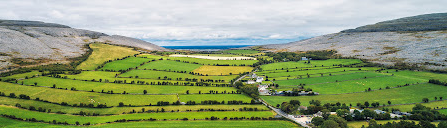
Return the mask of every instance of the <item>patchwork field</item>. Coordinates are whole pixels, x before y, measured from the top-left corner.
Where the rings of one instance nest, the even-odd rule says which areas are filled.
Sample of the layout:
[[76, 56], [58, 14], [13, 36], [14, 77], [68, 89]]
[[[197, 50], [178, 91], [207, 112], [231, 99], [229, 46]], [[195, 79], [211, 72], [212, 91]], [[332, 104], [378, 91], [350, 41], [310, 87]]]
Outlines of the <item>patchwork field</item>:
[[301, 101], [302, 105], [309, 106], [309, 101], [314, 100], [319, 100], [323, 103], [335, 103], [337, 102], [355, 105], [358, 103], [364, 103], [365, 101], [372, 102], [378, 102], [382, 105], [383, 104], [387, 104], [387, 101], [391, 101], [392, 104], [400, 104], [417, 103], [421, 103], [423, 98], [430, 98], [431, 101], [433, 97], [446, 97], [447, 95], [445, 92], [447, 89], [446, 87], [432, 84], [417, 84], [419, 85], [414, 85], [397, 88], [388, 89], [384, 89], [375, 91], [358, 93], [346, 94], [327, 95], [307, 96], [261, 96], [264, 100], [270, 104], [274, 105], [279, 104], [292, 100], [297, 100]]
[[[219, 128], [235, 127], [254, 128], [269, 128], [274, 127], [279, 128], [283, 128], [300, 127], [288, 121], [155, 121], [157, 122], [151, 121], [144, 121], [142, 122], [138, 122], [116, 123], [106, 124], [91, 126], [92, 127], [106, 128], [127, 127], [152, 127], [156, 128], [161, 126], [169, 128], [191, 128], [189, 127], [204, 128], [212, 127]], [[14, 120], [0, 117], [0, 127], [8, 128], [27, 127], [39, 127], [70, 128], [74, 127], [77, 128], [78, 126], [54, 125], [47, 124], [41, 123], [33, 123]]]
[[195, 64], [185, 63], [181, 62], [166, 60], [161, 60], [159, 61], [154, 61], [143, 65], [138, 69], [154, 69], [158, 70], [173, 71], [183, 71], [190, 72], [202, 66], [203, 65]]
[[94, 44], [90, 44], [90, 48], [94, 50], [87, 60], [83, 62], [78, 66], [77, 65], [77, 69], [86, 70], [93, 70], [105, 62], [109, 60], [112, 60], [134, 55], [134, 54], [138, 54], [140, 52], [135, 51], [131, 48], [116, 46], [106, 44], [96, 43], [92, 43]]
[[192, 94], [201, 92], [205, 93], [211, 90], [220, 92], [227, 91], [227, 92], [236, 91], [236, 89], [231, 87], [213, 87], [191, 86], [178, 86], [156, 85], [135, 85], [137, 84], [126, 85], [113, 83], [95, 82], [82, 81], [76, 80], [66, 79], [47, 77], [40, 77], [36, 78], [23, 80], [25, 85], [34, 85], [35, 83], [39, 86], [53, 87], [54, 84], [57, 88], [68, 88], [66, 89], [76, 88], [76, 90], [89, 91], [93, 90], [96, 92], [100, 92], [103, 90], [106, 92], [110, 91], [114, 91], [116, 93], [122, 93], [126, 90], [126, 93], [137, 94], [143, 94], [143, 91], [146, 90], [148, 94], [183, 94], [187, 91]]
[[[267, 53], [258, 49], [244, 50], [238, 49], [213, 52], [173, 51], [165, 52], [143, 51], [137, 51], [131, 48], [99, 43], [94, 43], [89, 45], [93, 51], [86, 61], [77, 66], [77, 70], [57, 70], [33, 69], [21, 74], [1, 74], [0, 84], [0, 127], [73, 127], [84, 124], [93, 127], [258, 127], [300, 127], [293, 123], [275, 118], [276, 113], [259, 101], [265, 101], [275, 107], [292, 110], [288, 113], [296, 113], [296, 106], [291, 104], [294, 110], [287, 108], [283, 103], [292, 100], [299, 100], [302, 106], [309, 106], [311, 100], [319, 100], [322, 104], [339, 102], [356, 107], [357, 103], [363, 103], [367, 101], [371, 103], [380, 102], [380, 107], [370, 109], [396, 108], [402, 111], [410, 111], [415, 104], [420, 103], [428, 107], [433, 108], [442, 113], [447, 114], [447, 101], [440, 97], [447, 97], [447, 86], [428, 83], [429, 79], [436, 79], [442, 81], [447, 81], [447, 74], [410, 70], [398, 70], [391, 68], [367, 63], [357, 59], [338, 59], [299, 61], [287, 61], [298, 60], [309, 53]], [[318, 92], [318, 95], [304, 96], [285, 96], [295, 94], [304, 90]], [[265, 79], [260, 83], [248, 84], [247, 81], [257, 79], [251, 77], [253, 73]], [[315, 57], [339, 58], [331, 56], [323, 56], [329, 51], [315, 52]], [[366, 122], [349, 122], [350, 127], [358, 127]], [[428, 98], [429, 102], [423, 104], [423, 98]], [[254, 57], [263, 59], [254, 61]], [[259, 91], [263, 92], [261, 97]], [[270, 86], [260, 86], [266, 84]]]
[[125, 70], [132, 68], [134, 68], [138, 66], [140, 66], [140, 64], [151, 61], [148, 59], [136, 57], [130, 57], [122, 60], [119, 60], [108, 63], [105, 64], [103, 68], [100, 69], [105, 70], [110, 70], [114, 71]]

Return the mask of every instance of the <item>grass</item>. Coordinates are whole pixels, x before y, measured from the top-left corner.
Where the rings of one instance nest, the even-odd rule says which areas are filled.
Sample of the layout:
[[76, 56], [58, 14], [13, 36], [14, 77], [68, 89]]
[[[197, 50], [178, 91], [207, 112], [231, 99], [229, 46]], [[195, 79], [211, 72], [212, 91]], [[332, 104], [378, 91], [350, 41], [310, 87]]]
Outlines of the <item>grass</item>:
[[87, 70], [93, 70], [105, 62], [109, 60], [113, 60], [118, 58], [122, 58], [128, 56], [135, 55], [133, 54], [137, 54], [140, 52], [135, 51], [131, 48], [122, 47], [99, 43], [92, 43], [94, 44], [90, 44], [90, 48], [94, 50], [87, 60], [78, 65], [76, 69]]
[[215, 100], [219, 102], [224, 101], [226, 105], [227, 101], [232, 101], [234, 100], [246, 102], [250, 103], [250, 102], [252, 98], [249, 97], [245, 95], [239, 94], [210, 94], [208, 95], [179, 95], [179, 97], [180, 101], [184, 102], [191, 101], [195, 101], [196, 103], [200, 103], [201, 101], [210, 100]]
[[207, 80], [207, 79], [218, 80], [225, 80], [225, 82], [228, 82], [233, 79], [237, 77], [236, 75], [226, 76], [204, 76], [194, 75], [187, 73], [182, 73], [170, 72], [162, 71], [144, 70], [132, 70], [123, 74], [119, 75], [119, 77], [131, 77], [137, 78], [134, 76], [138, 76], [138, 78], [143, 78], [158, 79], [160, 76], [160, 79], [164, 79], [165, 75], [167, 78], [171, 78], [173, 80], [177, 80], [177, 78], [182, 78], [184, 81], [186, 78], [193, 79], [198, 79], [200, 82], [200, 79]]
[[[173, 128], [192, 128], [190, 127], [199, 128], [207, 128], [211, 127], [218, 128], [237, 127], [254, 128], [272, 128], [270, 127], [283, 128], [298, 127], [297, 125], [292, 123], [288, 121], [253, 121], [239, 120], [237, 121], [146, 121], [134, 122], [116, 123], [99, 125], [91, 126], [90, 127], [108, 128], [127, 127], [152, 127], [156, 128], [160, 127]], [[37, 123], [29, 122], [14, 120], [2, 117], [0, 117], [0, 127], [7, 128], [30, 127], [37, 127], [44, 128], [48, 127], [57, 128], [62, 127], [60, 128], [65, 128], [78, 127], [76, 126], [58, 125], [54, 125], [41, 123]]]
[[[444, 101], [436, 101], [425, 103], [420, 103], [425, 106], [433, 109], [434, 108], [438, 107], [439, 109], [444, 108], [446, 108], [447, 102], [446, 100], [442, 100]], [[408, 112], [412, 110], [412, 108], [416, 105], [414, 104], [407, 104], [405, 105], [401, 105], [389, 106], [385, 106], [385, 108], [391, 108], [389, 109], [393, 108], [398, 109], [404, 112]], [[433, 97], [429, 97], [430, 99], [431, 100], [435, 100], [431, 98]]]
[[186, 118], [191, 119], [202, 119], [209, 118], [212, 116], [220, 118], [229, 117], [227, 118], [238, 117], [273, 117], [274, 113], [270, 111], [245, 112], [175, 112], [167, 114], [165, 113], [147, 113], [129, 114], [109, 116], [75, 116], [71, 115], [51, 114], [33, 111], [30, 111], [7, 106], [0, 106], [0, 113], [10, 115], [14, 115], [19, 118], [35, 118], [38, 120], [43, 120], [46, 122], [52, 121], [54, 120], [62, 122], [67, 122], [70, 124], [74, 124], [77, 120], [81, 124], [89, 123], [96, 124], [110, 122], [117, 120], [125, 119], [130, 120], [147, 119], [151, 118], [160, 120], [165, 119], [181, 119]]
[[254, 64], [255, 63], [259, 61], [257, 60], [219, 60], [201, 59], [197, 58], [181, 57], [173, 57], [159, 56], [147, 54], [143, 54], [138, 57], [140, 57], [154, 59], [158, 59], [162, 58], [165, 60], [177, 60], [181, 62], [191, 63], [196, 64], [211, 65], [215, 65], [219, 64], [222, 65], [227, 64], [231, 66], [250, 65]]
[[[361, 128], [363, 124], [365, 127], [369, 126], [368, 122], [366, 121], [349, 121], [348, 123], [348, 127], [351, 128]], [[394, 122], [399, 122], [402, 120], [376, 120], [377, 124], [385, 124], [389, 122], [391, 123]], [[431, 123], [436, 125], [440, 123], [438, 122], [431, 122]], [[418, 121], [413, 121], [417, 124], [420, 122]], [[406, 121], [410, 121], [410, 122], [414, 120], [404, 120]]]
[[295, 76], [300, 76], [307, 77], [308, 74], [317, 74], [321, 76], [321, 74], [328, 74], [340, 72], [355, 71], [361, 71], [360, 68], [331, 68], [329, 69], [308, 70], [297, 71], [289, 72], [281, 72], [265, 73], [267, 72], [258, 73], [256, 74], [268, 76], [270, 78], [276, 77]]
[[367, 101], [371, 103], [374, 102], [378, 102], [381, 104], [387, 104], [387, 101], [391, 101], [392, 104], [400, 104], [417, 103], [422, 102], [422, 98], [430, 98], [431, 101], [433, 97], [446, 97], [447, 93], [445, 93], [447, 89], [446, 87], [432, 84], [421, 84], [417, 85], [413, 85], [399, 88], [386, 89], [375, 91], [368, 92], [347, 94], [329, 95], [305, 96], [297, 96], [293, 97], [285, 96], [260, 96], [268, 103], [273, 105], [280, 104], [283, 102], [287, 102], [293, 99], [301, 101], [302, 105], [309, 106], [309, 101], [314, 100], [319, 100], [323, 103], [335, 103], [337, 102], [349, 104], [356, 105], [356, 103], [363, 103]]
[[393, 74], [397, 76], [411, 78], [418, 79], [422, 79], [428, 81], [430, 79], [435, 79], [443, 81], [447, 81], [447, 74], [435, 73], [430, 72], [414, 71], [410, 71], [407, 70], [403, 71], [393, 72]]
[[1, 79], [19, 79], [28, 77], [31, 78], [33, 76], [41, 75], [42, 73], [38, 71], [31, 71], [31, 72], [19, 74], [15, 74], [10, 76], [0, 78]]
[[183, 71], [190, 72], [202, 66], [203, 65], [195, 64], [185, 63], [181, 62], [166, 60], [158, 60], [160, 61], [155, 61], [142, 65], [144, 66], [139, 67], [139, 69], [155, 69], [159, 70], [174, 71]]
[[399, 77], [391, 76], [387, 76], [385, 77], [378, 77], [363, 79], [347, 81], [333, 83], [317, 84], [305, 86], [306, 87], [313, 89], [313, 91], [319, 92], [321, 94], [337, 94], [344, 93], [361, 92], [369, 89], [370, 87], [372, 90], [376, 89], [380, 89], [380, 88], [384, 89], [388, 86], [389, 87], [396, 87], [399, 85], [404, 86], [402, 85], [409, 84], [423, 83], [427, 81], [420, 80], [408, 79]]
[[362, 63], [362, 61], [357, 59], [329, 59], [327, 60], [311, 60], [311, 62], [310, 64], [306, 63], [304, 63], [308, 61], [304, 61], [292, 62], [294, 61], [286, 62], [273, 63], [269, 64], [263, 65], [262, 64], [261, 69], [264, 70], [289, 69], [306, 67], [321, 66], [330, 66], [342, 64], [343, 65], [350, 65], [355, 64]]
[[102, 89], [106, 92], [112, 90], [116, 93], [121, 93], [125, 91], [128, 93], [134, 93], [143, 94], [143, 90], [147, 90], [147, 94], [171, 94], [175, 93], [184, 94], [188, 89], [190, 93], [198, 93], [199, 91], [204, 92], [208, 92], [211, 90], [222, 92], [223, 91], [236, 91], [236, 89], [232, 87], [214, 87], [192, 86], [180, 86], [158, 85], [135, 85], [117, 84], [113, 83], [93, 82], [84, 81], [67, 79], [56, 78], [50, 77], [40, 77], [36, 78], [23, 80], [25, 85], [34, 85], [35, 82], [40, 86], [44, 86], [51, 87], [56, 84], [56, 88], [67, 88], [69, 89], [73, 87], [78, 90], [89, 91], [93, 90], [100, 93]]
[[[177, 97], [174, 95], [133, 95], [113, 94], [109, 94], [90, 92], [75, 91], [56, 89], [40, 87], [26, 86], [15, 84], [0, 82], [0, 91], [5, 93], [8, 97], [10, 93], [14, 93], [17, 95], [24, 94], [31, 97], [31, 99], [39, 98], [42, 100], [46, 100], [52, 102], [58, 103], [65, 102], [71, 105], [76, 104], [82, 103], [87, 104], [91, 103], [94, 104], [105, 104], [109, 106], [118, 106], [119, 102], [124, 102], [124, 104], [140, 105], [144, 105], [155, 104], [159, 101], [166, 101], [173, 102], [177, 101]], [[123, 93], [121, 92], [114, 92], [117, 93]]]
[[445, 115], [447, 115], [447, 109], [441, 109], [443, 110], [439, 110], [439, 112]]
[[150, 61], [151, 60], [143, 58], [135, 57], [131, 57], [121, 60], [119, 60], [108, 63], [105, 64], [103, 68], [100, 69], [107, 70], [114, 70], [112, 71], [126, 70], [130, 68], [134, 68], [138, 66], [140, 66], [140, 64]]
[[371, 77], [386, 76], [384, 75], [379, 73], [369, 72], [362, 72], [360, 73], [355, 73], [343, 75], [338, 75], [319, 77], [309, 78], [301, 79], [285, 80], [275, 81], [276, 84], [279, 84], [280, 89], [281, 88], [283, 88], [298, 87], [294, 85], [307, 84], [305, 85], [322, 83], [330, 82], [341, 81], [357, 79], [361, 79], [365, 77], [369, 78]]
[[79, 113], [81, 111], [88, 113], [107, 114], [122, 114], [123, 112], [127, 113], [133, 111], [140, 112], [144, 107], [145, 111], [152, 110], [156, 111], [157, 109], [161, 110], [161, 107], [167, 111], [176, 111], [178, 110], [182, 112], [189, 110], [195, 111], [199, 109], [211, 109], [218, 110], [216, 109], [233, 110], [238, 110], [245, 107], [250, 108], [258, 108], [258, 110], [270, 110], [263, 105], [186, 105], [156, 106], [134, 107], [122, 107], [100, 108], [102, 109], [95, 108], [73, 107], [69, 106], [65, 106], [49, 103], [41, 102], [33, 100], [27, 100], [14, 98], [4, 97], [0, 97], [0, 104], [10, 106], [14, 106], [18, 103], [23, 107], [30, 108], [28, 107], [33, 106], [36, 108], [51, 109], [53, 113], [59, 111], [71, 114]]
[[202, 74], [215, 75], [223, 75], [238, 74], [246, 72], [249, 72], [253, 70], [253, 68], [252, 67], [240, 66], [203, 66], [197, 69], [193, 70], [193, 72]]

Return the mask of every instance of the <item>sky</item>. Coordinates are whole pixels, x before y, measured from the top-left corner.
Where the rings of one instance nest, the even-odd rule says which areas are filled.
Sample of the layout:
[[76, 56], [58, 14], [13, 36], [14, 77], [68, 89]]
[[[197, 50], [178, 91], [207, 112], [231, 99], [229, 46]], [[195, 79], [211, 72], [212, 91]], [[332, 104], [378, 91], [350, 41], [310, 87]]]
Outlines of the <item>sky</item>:
[[0, 19], [15, 20], [31, 20], [63, 24], [75, 28], [91, 30], [105, 33], [111, 35], [121, 35], [141, 39], [162, 46], [189, 45], [254, 45], [284, 43], [292, 42], [317, 36], [336, 32], [382, 21], [423, 14], [447, 12], [447, 0], [218, 0], [108, 0], [78, 0], [74, 1], [58, 0], [0, 0]]

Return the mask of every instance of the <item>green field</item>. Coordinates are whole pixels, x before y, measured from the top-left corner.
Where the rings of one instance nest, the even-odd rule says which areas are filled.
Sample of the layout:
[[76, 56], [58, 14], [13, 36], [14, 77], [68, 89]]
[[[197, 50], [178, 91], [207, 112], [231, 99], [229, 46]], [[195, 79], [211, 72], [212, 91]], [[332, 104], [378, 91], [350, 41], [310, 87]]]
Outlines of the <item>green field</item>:
[[[0, 91], [5, 93], [8, 97], [10, 93], [14, 93], [17, 95], [24, 94], [31, 97], [31, 99], [39, 98], [42, 100], [46, 100], [51, 102], [60, 103], [65, 102], [69, 104], [77, 104], [81, 103], [88, 104], [90, 103], [95, 104], [105, 104], [109, 106], [118, 106], [119, 102], [124, 102], [124, 104], [140, 105], [144, 105], [155, 104], [159, 101], [166, 101], [173, 102], [177, 101], [177, 95], [134, 95], [112, 94], [108, 94], [91, 92], [75, 91], [56, 89], [41, 87], [26, 86], [22, 85], [0, 82]], [[113, 92], [116, 93], [123, 93], [121, 92]]]
[[447, 115], [447, 109], [441, 109], [443, 110], [439, 110], [439, 112], [445, 115]]
[[[199, 128], [207, 128], [211, 127], [218, 128], [237, 127], [252, 128], [269, 128], [273, 127], [278, 128], [283, 128], [300, 127], [288, 121], [248, 121], [242, 120], [244, 121], [154, 121], [134, 122], [118, 123], [106, 124], [91, 126], [90, 127], [110, 128], [125, 127], [152, 127], [157, 128], [161, 126], [169, 128], [192, 128], [190, 127]], [[49, 127], [54, 128], [69, 128], [73, 127], [77, 128], [79, 126], [56, 125], [47, 124], [41, 123], [34, 123], [30, 122], [20, 121], [9, 119], [0, 116], [0, 127], [8, 128], [29, 127], [34, 127], [45, 128]]]
[[[196, 103], [200, 103], [201, 101], [210, 100], [215, 100], [219, 102], [224, 101], [226, 105], [227, 101], [232, 101], [234, 100], [246, 102], [250, 103], [251, 99], [253, 99], [248, 96], [239, 94], [214, 94], [204, 95], [200, 95], [194, 94], [196, 95], [179, 95], [179, 97], [180, 101], [184, 102], [191, 101], [195, 101]], [[230, 91], [229, 93], [231, 93]]]
[[361, 92], [369, 89], [370, 88], [373, 90], [383, 88], [381, 89], [385, 89], [388, 85], [388, 87], [397, 87], [398, 85], [402, 86], [406, 84], [426, 83], [427, 81], [422, 80], [418, 80], [403, 78], [395, 76], [387, 76], [383, 77], [377, 77], [364, 79], [354, 80], [339, 82], [331, 83], [317, 84], [305, 86], [306, 87], [313, 89], [313, 91], [318, 92], [321, 94], [337, 94], [344, 93]]
[[189, 90], [189, 93], [199, 93], [199, 91], [204, 92], [208, 92], [211, 90], [222, 92], [223, 91], [236, 91], [236, 89], [232, 87], [214, 87], [192, 86], [180, 86], [158, 85], [137, 85], [133, 84], [129, 85], [121, 84], [110, 83], [96, 82], [92, 82], [76, 80], [66, 79], [47, 77], [39, 77], [35, 78], [23, 80], [25, 85], [34, 85], [35, 82], [39, 86], [44, 86], [51, 87], [56, 84], [56, 88], [64, 88], [71, 89], [73, 86], [77, 90], [88, 91], [94, 90], [96, 92], [101, 92], [103, 89], [105, 92], [113, 90], [116, 93], [122, 93], [125, 91], [128, 93], [139, 94], [143, 94], [143, 90], [147, 90], [147, 94], [171, 94], [175, 93], [182, 94], [186, 93], [187, 90]]
[[[443, 108], [447, 108], [447, 101], [445, 100], [441, 101], [434, 101], [426, 103], [419, 103], [422, 104], [424, 106], [428, 107], [433, 109], [437, 107], [440, 109]], [[416, 105], [414, 104], [407, 104], [405, 105], [397, 105], [389, 106], [385, 106], [385, 108], [391, 108], [389, 109], [393, 108], [398, 109], [404, 112], [408, 112], [412, 110], [412, 108]], [[435, 100], [433, 98], [435, 97], [427, 97], [431, 100]]]
[[42, 74], [41, 72], [37, 71], [31, 71], [31, 72], [20, 74], [16, 74], [5, 77], [1, 77], [0, 79], [18, 79], [27, 78], [25, 77], [31, 78], [33, 76], [37, 76]]
[[315, 74], [319, 75], [324, 74], [328, 75], [334, 73], [345, 72], [352, 71], [363, 72], [362, 70], [358, 70], [362, 68], [331, 68], [329, 69], [308, 70], [299, 71], [289, 72], [274, 72], [272, 73], [260, 72], [256, 74], [268, 76], [269, 78], [280, 77], [284, 77], [289, 76], [287, 77], [294, 76], [303, 76], [303, 78], [307, 77], [308, 74]]
[[181, 62], [166, 60], [158, 60], [160, 61], [155, 61], [142, 65], [144, 66], [139, 67], [139, 69], [154, 69], [158, 70], [175, 71], [183, 71], [190, 72], [202, 66], [203, 65], [195, 64], [185, 63]]
[[363, 62], [357, 59], [329, 59], [327, 60], [311, 60], [311, 63], [304, 63], [308, 61], [289, 62], [284, 62], [274, 63], [263, 65], [261, 67], [262, 70], [271, 70], [290, 69], [307, 67], [313, 67], [315, 66], [320, 67], [324, 66], [324, 67], [342, 64], [343, 65], [349, 65], [361, 63]]
[[158, 59], [162, 58], [165, 60], [177, 60], [183, 62], [190, 63], [194, 63], [208, 65], [215, 65], [219, 64], [222, 65], [227, 64], [231, 66], [250, 65], [254, 64], [255, 63], [259, 61], [257, 60], [219, 60], [201, 59], [197, 58], [181, 57], [173, 57], [159, 56], [147, 54], [145, 54], [138, 56], [140, 57], [154, 59]]
[[100, 108], [102, 109], [95, 108], [75, 107], [58, 105], [56, 104], [48, 103], [32, 100], [27, 100], [15, 98], [4, 97], [0, 97], [0, 103], [4, 105], [14, 106], [18, 103], [23, 107], [30, 108], [28, 107], [33, 106], [36, 108], [50, 109], [54, 113], [59, 111], [71, 114], [79, 113], [81, 111], [92, 114], [93, 113], [102, 114], [100, 115], [109, 114], [122, 114], [123, 112], [127, 113], [133, 111], [140, 112], [144, 107], [145, 111], [152, 110], [156, 111], [157, 109], [161, 110], [162, 107], [166, 112], [174, 111], [179, 111], [183, 112], [189, 110], [195, 111], [199, 109], [211, 109], [218, 110], [216, 109], [230, 110], [234, 110], [238, 111], [240, 107], [241, 108], [256, 108], [259, 110], [270, 110], [263, 105], [182, 105], [160, 106], [156, 106], [134, 107], [122, 107]]
[[447, 92], [447, 87], [431, 84], [417, 84], [419, 85], [414, 85], [403, 87], [398, 88], [386, 89], [375, 91], [359, 93], [346, 94], [328, 95], [306, 96], [294, 96], [296, 97], [288, 96], [260, 96], [268, 103], [273, 105], [280, 104], [283, 102], [287, 102], [293, 99], [301, 101], [302, 105], [309, 106], [309, 101], [314, 100], [319, 100], [323, 103], [335, 103], [337, 102], [355, 105], [357, 103], [363, 103], [367, 101], [371, 103], [374, 102], [378, 102], [382, 105], [388, 103], [386, 102], [391, 100], [392, 104], [400, 104], [417, 103], [422, 102], [422, 98], [430, 98], [430, 100], [434, 100], [433, 97], [446, 97], [447, 95], [446, 90]]
[[319, 77], [309, 78], [299, 79], [287, 80], [283, 80], [275, 81], [275, 83], [281, 85], [278, 87], [283, 88], [285, 88], [298, 87], [294, 85], [297, 85], [304, 84], [308, 85], [313, 84], [326, 83], [340, 81], [353, 80], [358, 79], [362, 79], [366, 77], [369, 78], [373, 77], [386, 76], [383, 74], [371, 72], [362, 72], [360, 73], [355, 73], [342, 75], [338, 75]]
[[204, 76], [194, 75], [186, 73], [182, 73], [170, 72], [162, 71], [144, 70], [132, 70], [123, 74], [119, 75], [119, 77], [132, 77], [136, 78], [137, 75], [139, 79], [140, 78], [144, 78], [157, 79], [160, 77], [160, 79], [164, 79], [165, 75], [167, 78], [171, 78], [173, 80], [177, 80], [177, 78], [182, 78], [184, 81], [186, 78], [191, 79], [198, 79], [200, 82], [200, 79], [207, 80], [207, 79], [218, 80], [223, 80], [227, 82], [237, 77], [237, 75], [219, 76]]
[[105, 64], [103, 68], [100, 69], [105, 70], [111, 70], [113, 71], [126, 70], [130, 68], [134, 68], [138, 66], [143, 63], [148, 62], [151, 60], [149, 59], [142, 58], [136, 57], [131, 57], [121, 60], [119, 60], [108, 63]]
[[94, 44], [90, 44], [90, 48], [94, 50], [93, 51], [86, 61], [82, 62], [81, 64], [77, 66], [77, 69], [86, 70], [93, 70], [105, 62], [109, 60], [112, 60], [129, 56], [140, 53], [136, 51], [135, 51], [131, 48], [116, 46], [106, 44], [96, 43], [92, 43]]
[[274, 113], [269, 111], [239, 112], [173, 112], [168, 114], [166, 113], [146, 113], [128, 114], [109, 116], [77, 116], [71, 115], [51, 114], [39, 112], [20, 109], [15, 108], [6, 106], [0, 106], [0, 113], [10, 115], [14, 115], [20, 118], [35, 118], [38, 120], [43, 120], [46, 122], [52, 121], [54, 120], [64, 122], [68, 122], [69, 124], [73, 124], [77, 121], [82, 124], [90, 122], [92, 124], [97, 124], [101, 123], [112, 122], [116, 120], [127, 119], [127, 120], [148, 119], [152, 118], [158, 120], [169, 119], [171, 120], [187, 118], [191, 120], [196, 119], [202, 119], [209, 118], [212, 116], [220, 118], [229, 117], [227, 118], [238, 117], [266, 117], [266, 118], [274, 116]]

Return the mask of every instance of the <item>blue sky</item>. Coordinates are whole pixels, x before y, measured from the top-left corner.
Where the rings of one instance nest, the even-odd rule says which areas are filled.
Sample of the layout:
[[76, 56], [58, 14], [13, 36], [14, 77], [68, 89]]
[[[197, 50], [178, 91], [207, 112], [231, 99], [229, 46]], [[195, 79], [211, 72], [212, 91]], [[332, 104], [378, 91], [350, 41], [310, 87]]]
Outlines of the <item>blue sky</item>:
[[22, 0], [18, 1], [9, 0], [0, 2], [0, 19], [23, 20], [33, 20], [63, 24], [76, 28], [91, 30], [106, 33], [110, 35], [120, 35], [132, 37], [148, 41], [158, 45], [256, 45], [278, 43], [286, 43], [316, 36], [338, 32], [342, 30], [353, 28], [386, 20], [429, 13], [447, 12], [446, 6], [447, 0], [325, 0], [143, 0], [109, 0], [105, 1], [95, 0], [80, 0], [74, 1], [52, 0]]

